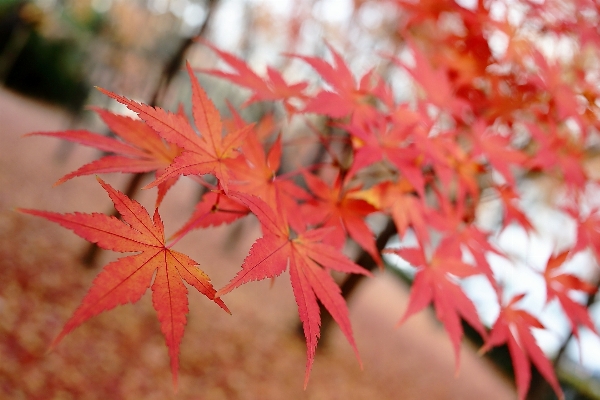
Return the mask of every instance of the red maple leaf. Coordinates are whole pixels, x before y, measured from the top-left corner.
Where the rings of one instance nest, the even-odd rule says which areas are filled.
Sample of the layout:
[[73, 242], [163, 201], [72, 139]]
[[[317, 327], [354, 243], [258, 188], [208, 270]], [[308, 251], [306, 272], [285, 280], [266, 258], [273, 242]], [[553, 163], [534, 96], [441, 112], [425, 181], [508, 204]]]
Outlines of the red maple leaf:
[[328, 44], [326, 44], [333, 57], [333, 65], [319, 58], [292, 54], [288, 54], [288, 56], [301, 59], [315, 69], [319, 74], [331, 87], [334, 91], [322, 90], [312, 97], [308, 98], [304, 113], [315, 113], [327, 115], [333, 118], [341, 118], [351, 114], [357, 122], [370, 119], [375, 115], [376, 109], [372, 103], [375, 96], [389, 103], [386, 87], [382, 80], [376, 79], [373, 69], [364, 74], [357, 85], [354, 77], [343, 57]]
[[404, 63], [396, 58], [392, 58], [393, 62], [407, 70], [419, 85], [423, 88], [426, 95], [426, 100], [442, 109], [450, 111], [453, 115], [462, 116], [470, 107], [468, 102], [460, 98], [455, 95], [455, 89], [448, 77], [448, 72], [444, 66], [435, 69], [422, 51], [413, 43], [409, 42], [409, 46], [412, 52], [415, 62], [414, 67], [409, 67]]
[[503, 185], [494, 187], [497, 191], [501, 201], [502, 201], [504, 210], [503, 222], [502, 222], [504, 229], [513, 222], [515, 222], [525, 229], [526, 232], [533, 232], [536, 230], [527, 216], [518, 205], [519, 196], [511, 186], [507, 185]]
[[541, 92], [546, 92], [549, 100], [548, 104], [555, 107], [557, 120], [564, 120], [571, 118], [578, 122], [580, 126], [585, 126], [582, 120], [578, 109], [579, 107], [577, 96], [577, 92], [573, 89], [573, 82], [569, 82], [564, 79], [565, 74], [561, 69], [560, 63], [549, 63], [548, 61], [540, 51], [534, 48], [531, 55], [535, 61], [536, 65], [539, 69], [540, 74], [532, 77], [531, 82], [538, 86]]
[[365, 191], [363, 198], [367, 199], [377, 209], [389, 213], [393, 220], [400, 238], [404, 237], [409, 227], [413, 229], [418, 242], [422, 248], [429, 243], [429, 233], [426, 218], [428, 212], [428, 208], [415, 193], [413, 186], [406, 179], [402, 179], [396, 182], [385, 181]]
[[[274, 112], [267, 112], [261, 116], [259, 120], [253, 125], [252, 134], [247, 136], [254, 136], [262, 143], [264, 142], [277, 132], [279, 124], [275, 119]], [[226, 130], [232, 131], [244, 128], [248, 124], [230, 102], [227, 100], [227, 107], [231, 115], [222, 122]]]
[[541, 168], [541, 170], [550, 172], [555, 171], [560, 175], [568, 188], [575, 189], [581, 189], [585, 186], [589, 179], [583, 162], [586, 157], [584, 138], [557, 129], [556, 124], [551, 124], [548, 130], [542, 130], [537, 124], [527, 124], [528, 129], [537, 146], [536, 154], [528, 160], [529, 164], [532, 168]]
[[420, 121], [417, 115], [413, 113], [407, 112], [402, 114], [409, 116], [405, 121], [395, 121], [391, 125], [388, 120], [382, 116], [361, 127], [356, 124], [344, 126], [352, 137], [352, 142], [354, 149], [354, 156], [352, 165], [347, 174], [346, 179], [353, 177], [358, 171], [379, 162], [387, 162], [397, 169], [400, 174], [410, 182], [420, 196], [424, 198], [425, 179], [421, 169], [422, 153], [411, 141], [415, 135], [414, 131], [418, 130]]
[[231, 190], [252, 194], [262, 199], [273, 209], [277, 209], [281, 212], [286, 214], [288, 219], [292, 226], [302, 226], [301, 216], [298, 210], [298, 200], [308, 200], [310, 196], [290, 179], [284, 176], [277, 176], [281, 161], [282, 153], [282, 143], [280, 135], [266, 154], [256, 135], [248, 135], [242, 148], [244, 156], [234, 161], [235, 165], [231, 186]]
[[432, 159], [433, 167], [439, 179], [441, 186], [445, 188], [451, 195], [454, 191], [458, 204], [464, 202], [468, 194], [477, 203], [480, 190], [478, 180], [485, 170], [484, 166], [480, 163], [472, 153], [466, 151], [457, 143], [458, 135], [457, 131], [451, 130], [439, 134], [432, 138], [425, 138], [421, 136], [421, 146], [425, 145], [435, 148], [436, 157]]
[[460, 7], [459, 5], [453, 2], [449, 2], [433, 0], [425, 0], [416, 2], [401, 0], [395, 0], [395, 2], [402, 10], [406, 12], [406, 16], [407, 20], [403, 24], [402, 30], [407, 30], [412, 26], [421, 24], [425, 21], [432, 19], [433, 20], [437, 20], [442, 13], [449, 12], [456, 12]]
[[597, 288], [574, 275], [564, 272], [560, 272], [559, 269], [567, 260], [571, 252], [565, 251], [559, 254], [554, 255], [549, 258], [543, 275], [546, 282], [547, 300], [547, 304], [555, 298], [558, 300], [571, 324], [572, 329], [574, 336], [578, 338], [578, 326], [583, 325], [592, 331], [598, 334], [595, 326], [591, 319], [587, 308], [583, 305], [573, 300], [569, 297], [569, 292], [574, 291], [582, 291], [589, 295], [595, 292]]
[[594, 207], [587, 213], [581, 213], [580, 208], [569, 205], [562, 208], [563, 212], [564, 211], [574, 219], [577, 225], [577, 229], [576, 242], [571, 251], [574, 254], [588, 248], [592, 251], [597, 260], [600, 260], [600, 210], [598, 207]]
[[267, 67], [267, 78], [263, 79], [258, 75], [241, 59], [231, 54], [217, 48], [205, 40], [196, 39], [207, 46], [212, 50], [236, 72], [230, 73], [213, 69], [209, 70], [201, 69], [198, 71], [226, 79], [240, 86], [245, 87], [251, 90], [254, 94], [241, 106], [244, 107], [258, 101], [266, 101], [283, 100], [284, 106], [288, 112], [292, 114], [297, 111], [296, 107], [289, 101], [293, 98], [300, 99], [306, 98], [302, 91], [309, 85], [305, 82], [302, 82], [290, 85], [286, 83], [280, 72], [270, 67]]
[[[74, 177], [85, 175], [116, 172], [139, 173], [155, 171], [158, 178], [164, 171], [183, 150], [177, 146], [167, 143], [150, 127], [143, 121], [130, 118], [126, 116], [114, 114], [108, 111], [94, 107], [93, 109], [120, 140], [84, 130], [72, 130], [56, 132], [37, 132], [31, 133], [25, 136], [39, 135], [59, 138], [91, 147], [114, 154], [104, 156], [99, 159], [85, 165], [59, 179], [56, 184], [60, 184]], [[159, 205], [167, 190], [175, 183], [176, 179], [163, 181], [158, 187], [159, 193], [156, 204]]]
[[477, 225], [473, 223], [475, 219], [475, 210], [473, 206], [464, 202], [454, 202], [449, 199], [438, 191], [435, 192], [437, 198], [438, 206], [436, 209], [431, 209], [426, 216], [428, 224], [442, 234], [440, 241], [439, 247], [444, 248], [446, 252], [454, 253], [461, 256], [465, 250], [473, 257], [473, 267], [479, 272], [485, 275], [488, 279], [491, 285], [498, 291], [498, 286], [492, 270], [487, 258], [488, 253], [493, 253], [504, 258], [505, 255], [491, 244], [489, 240], [490, 233], [480, 229]]
[[85, 214], [81, 213], [63, 214], [36, 210], [20, 209], [19, 211], [48, 219], [74, 231], [78, 235], [103, 248], [119, 252], [138, 252], [107, 264], [94, 281], [92, 286], [73, 315], [53, 342], [51, 348], [55, 347], [63, 337], [91, 317], [122, 304], [137, 302], [151, 285], [153, 302], [169, 352], [173, 377], [173, 384], [177, 386], [179, 348], [187, 320], [188, 306], [187, 289], [183, 281], [188, 283], [229, 313], [228, 309], [221, 299], [215, 297], [215, 291], [208, 276], [198, 268], [198, 264], [186, 255], [172, 250], [165, 245], [163, 224], [157, 210], [152, 218], [142, 205], [98, 179], [111, 198], [117, 211], [121, 214], [122, 220], [99, 213]]
[[[264, 142], [268, 134], [261, 130], [269, 127], [259, 123], [253, 127], [251, 133], [247, 136], [241, 149], [243, 156], [233, 160], [231, 165], [233, 173], [231, 185], [231, 190], [251, 194], [260, 198], [272, 208], [284, 213], [290, 225], [299, 229], [306, 225], [298, 205], [298, 201], [306, 201], [310, 199], [310, 195], [303, 189], [294, 183], [290, 176], [278, 175], [280, 168], [283, 151], [282, 138], [279, 134], [267, 153]], [[246, 123], [235, 110], [232, 110], [232, 126], [240, 130]]]
[[531, 377], [530, 360], [536, 366], [542, 376], [546, 379], [560, 399], [564, 398], [563, 394], [551, 364], [537, 344], [535, 339], [531, 332], [532, 328], [544, 329], [542, 323], [536, 318], [524, 310], [515, 308], [515, 304], [523, 298], [526, 294], [521, 294], [513, 297], [508, 304], [502, 307], [499, 315], [485, 343], [480, 352], [486, 352], [491, 348], [506, 342], [512, 359], [519, 399], [525, 399], [530, 383]]
[[366, 251], [371, 255], [378, 265], [383, 266], [380, 256], [375, 243], [374, 235], [364, 220], [367, 216], [377, 211], [372, 205], [361, 199], [353, 198], [352, 195], [357, 193], [360, 189], [344, 189], [342, 177], [339, 173], [331, 186], [313, 174], [305, 173], [304, 177], [310, 190], [316, 198], [307, 204], [307, 219], [309, 223], [319, 224], [323, 227], [334, 227], [326, 240], [335, 247], [341, 249], [346, 241], [347, 234]]
[[438, 318], [442, 323], [451, 340], [454, 349], [457, 371], [459, 366], [460, 344], [463, 333], [461, 322], [461, 316], [475, 329], [479, 332], [482, 337], [486, 337], [486, 333], [472, 302], [464, 293], [458, 283], [458, 278], [464, 278], [478, 274], [480, 272], [472, 266], [463, 262], [459, 250], [450, 246], [439, 246], [429, 261], [421, 248], [385, 249], [386, 253], [396, 254], [418, 269], [411, 288], [409, 303], [405, 312], [398, 324], [399, 325], [432, 302]]
[[473, 157], [483, 155], [487, 160], [491, 166], [501, 173], [504, 178], [510, 186], [516, 186], [515, 179], [510, 167], [523, 165], [527, 158], [525, 154], [511, 146], [511, 138], [507, 136], [503, 136], [496, 132], [486, 130], [485, 121], [479, 120], [472, 125], [471, 133], [471, 137], [473, 141]]
[[203, 228], [220, 225], [224, 223], [228, 224], [233, 222], [249, 213], [249, 209], [237, 200], [233, 199], [222, 193], [211, 191], [204, 194], [201, 199], [196, 205], [194, 210], [191, 216], [185, 224], [178, 231], [173, 234], [171, 238], [180, 238], [193, 229]]
[[181, 175], [195, 175], [212, 174], [219, 179], [221, 185], [226, 191], [231, 175], [230, 162], [240, 155], [237, 149], [241, 146], [252, 125], [248, 125], [241, 129], [222, 136], [222, 122], [218, 110], [201, 87], [188, 63], [187, 67], [192, 86], [192, 113], [194, 117], [195, 124], [201, 135], [196, 134], [195, 130], [181, 113], [176, 114], [133, 101], [119, 95], [100, 89], [104, 93], [123, 104], [136, 113], [164, 139], [179, 146], [184, 150], [165, 171], [162, 175], [146, 187], [153, 187], [170, 178]]
[[277, 277], [289, 267], [291, 282], [307, 344], [307, 360], [304, 387], [307, 385], [318, 339], [320, 335], [320, 312], [317, 299], [322, 303], [338, 324], [358, 357], [358, 353], [353, 337], [346, 304], [338, 286], [328, 272], [329, 269], [343, 272], [370, 275], [368, 271], [355, 264], [333, 247], [322, 242], [332, 230], [325, 228], [296, 232], [291, 230], [284, 214], [275, 212], [263, 201], [257, 197], [241, 193], [235, 193], [235, 197], [239, 198], [257, 217], [261, 224], [264, 236], [256, 241], [252, 246], [249, 254], [243, 262], [242, 268], [230, 282], [216, 293], [217, 298], [247, 282]]

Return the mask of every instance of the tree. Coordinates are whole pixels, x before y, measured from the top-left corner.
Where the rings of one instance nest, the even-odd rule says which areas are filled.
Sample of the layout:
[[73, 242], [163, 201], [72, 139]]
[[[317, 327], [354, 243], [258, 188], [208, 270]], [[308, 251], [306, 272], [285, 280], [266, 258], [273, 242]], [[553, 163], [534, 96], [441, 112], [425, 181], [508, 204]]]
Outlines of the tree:
[[[510, 294], [489, 257], [511, 258], [493, 242], [498, 232], [516, 224], [532, 234], [536, 229], [521, 201], [521, 182], [535, 175], [550, 178], [560, 194], [548, 200], [552, 207], [574, 223], [577, 232], [572, 243], [559, 243], [540, 274], [547, 284], [547, 302], [559, 302], [576, 336], [580, 325], [597, 332], [586, 307], [573, 299], [574, 291], [595, 295], [598, 286], [563, 268], [577, 254], [587, 251], [600, 258], [600, 208], [593, 201], [598, 185], [593, 163], [598, 135], [599, 80], [594, 68], [599, 58], [598, 9], [592, 0], [515, 3], [485, 2], [470, 5], [433, 1], [355, 2], [355, 18], [378, 9], [380, 30], [368, 36], [392, 44], [365, 73], [356, 76], [339, 50], [326, 42], [326, 58], [290, 53], [284, 55], [313, 69], [322, 83], [316, 87], [310, 81], [290, 82], [273, 66], [259, 75], [242, 59], [206, 41], [199, 41], [227, 66], [222, 69], [199, 69], [201, 73], [220, 77], [248, 90], [251, 95], [241, 108], [257, 102], [280, 104], [279, 113], [265, 113], [251, 123], [231, 107], [231, 118], [223, 117], [196, 78], [192, 65], [187, 65], [192, 94], [191, 118], [181, 109], [173, 112], [140, 103], [107, 90], [99, 89], [140, 116], [137, 120], [95, 109], [118, 138], [108, 138], [84, 130], [34, 133], [63, 138], [111, 153], [60, 179], [109, 172], [156, 172], [156, 179], [147, 187], [159, 187], [153, 218], [134, 200], [101, 181], [125, 221], [97, 214], [62, 214], [32, 210], [21, 210], [57, 222], [99, 246], [117, 251], [141, 251], [136, 255], [106, 266], [57, 340], [90, 317], [124, 302], [136, 301], [152, 283], [153, 300], [170, 353], [174, 378], [188, 303], [180, 277], [227, 311], [226, 294], [243, 284], [289, 272], [307, 345], [306, 387], [320, 334], [321, 308], [327, 310], [356, 350], [344, 296], [354, 280], [339, 289], [329, 270], [369, 276], [369, 268], [385, 264], [381, 254], [396, 254], [416, 268], [409, 303], [401, 322], [431, 304], [449, 336], [457, 356], [465, 322], [485, 339], [482, 352], [506, 343], [512, 360], [519, 398], [527, 397], [533, 364], [559, 397], [563, 395], [552, 365], [532, 333], [545, 328], [538, 318], [519, 306], [526, 293]], [[226, 286], [215, 291], [204, 273], [193, 268], [194, 260], [169, 248], [192, 230], [232, 222], [253, 213], [260, 223], [264, 236], [255, 242], [239, 271]], [[207, 189], [187, 223], [166, 243], [158, 208], [162, 199], [180, 176], [189, 176]], [[487, 327], [460, 283], [473, 276], [485, 277], [501, 311], [493, 324]], [[490, 195], [502, 204], [501, 221], [496, 232], [484, 229], [476, 215]], [[356, 264], [341, 251], [349, 241], [365, 252]], [[395, 230], [401, 239], [411, 236], [414, 244], [405, 241], [400, 248], [384, 247]], [[388, 226], [370, 226], [365, 220], [374, 215], [384, 215]], [[281, 157], [285, 152], [317, 154], [308, 161], [297, 157]], [[415, 89], [407, 94], [400, 83], [411, 83]]]

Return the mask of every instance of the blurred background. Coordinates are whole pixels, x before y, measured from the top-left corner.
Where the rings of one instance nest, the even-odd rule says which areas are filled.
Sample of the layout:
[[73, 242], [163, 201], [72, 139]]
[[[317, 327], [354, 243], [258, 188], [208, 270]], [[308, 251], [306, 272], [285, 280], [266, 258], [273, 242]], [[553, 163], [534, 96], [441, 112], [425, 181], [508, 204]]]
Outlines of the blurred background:
[[126, 96], [150, 102], [164, 73], [180, 73], [180, 64], [175, 68], [171, 66], [174, 59], [181, 60], [182, 53], [194, 64], [209, 65], [215, 61], [197, 44], [192, 44], [191, 37], [205, 36], [223, 50], [234, 52], [249, 62], [260, 73], [268, 64], [285, 70], [290, 62], [282, 53], [324, 55], [326, 51], [324, 39], [343, 52], [356, 71], [372, 66], [370, 58], [378, 52], [391, 52], [394, 48], [393, 35], [394, 25], [378, 6], [343, 0], [322, 1], [228, 0], [178, 0], [122, 1], [117, 0], [71, 1], [50, 0], [31, 1], [1, 0], [0, 78], [5, 87], [61, 105], [76, 113], [87, 101], [92, 86], [99, 86]]
[[[189, 99], [188, 77], [181, 68], [185, 59], [198, 68], [221, 67], [211, 50], [192, 39], [199, 36], [244, 59], [261, 76], [269, 65], [280, 69], [293, 83], [314, 74], [308, 66], [281, 55], [287, 53], [328, 57], [327, 42], [341, 52], [357, 77], [373, 67], [392, 84], [398, 99], [415, 95], [407, 74], [398, 68], [393, 69], [382, 55], [399, 53], [407, 23], [414, 24], [410, 13], [402, 14], [393, 2], [350, 0], [43, 0], [34, 1], [0, 0], [0, 227], [0, 397], [8, 399], [164, 399], [169, 398], [230, 399], [509, 399], [516, 398], [506, 349], [495, 350], [488, 359], [476, 355], [480, 341], [475, 333], [463, 346], [461, 373], [454, 378], [454, 360], [450, 343], [431, 312], [422, 313], [397, 330], [393, 328], [405, 308], [412, 268], [390, 257], [388, 269], [360, 286], [350, 303], [351, 319], [366, 369], [362, 371], [336, 327], [322, 342], [308, 390], [302, 390], [305, 355], [303, 339], [296, 334], [297, 313], [287, 278], [278, 279], [272, 287], [263, 281], [234, 292], [226, 299], [234, 315], [223, 315], [198, 296], [190, 295], [190, 320], [181, 348], [181, 374], [179, 394], [173, 393], [166, 349], [149, 298], [91, 319], [48, 355], [47, 346], [80, 301], [98, 270], [82, 267], [80, 257], [86, 243], [60, 228], [13, 213], [13, 207], [40, 208], [64, 212], [109, 210], [110, 203], [93, 179], [78, 178], [52, 190], [51, 184], [67, 172], [97, 156], [93, 151], [72, 148], [48, 138], [19, 138], [24, 133], [85, 127], [100, 132], [104, 129], [84, 106], [93, 104], [125, 112], [93, 88], [98, 86], [133, 99], [172, 110]], [[567, 331], [568, 323], [558, 308], [543, 309], [543, 283], [510, 269], [515, 289], [540, 285], [540, 298], [533, 297], [528, 306], [558, 333], [537, 337], [547, 354], [560, 356], [556, 363], [568, 399], [600, 398], [600, 341], [584, 330], [581, 356]], [[232, 228], [244, 233], [234, 246], [229, 227], [195, 232], [180, 243], [182, 250], [200, 263], [219, 288], [235, 273], [259, 229], [242, 221]], [[534, 237], [506, 229], [497, 244], [528, 263], [543, 263], [565, 231], [559, 217], [543, 214], [536, 223], [544, 233]], [[181, 225], [193, 207], [195, 184], [181, 181], [160, 211], [172, 230]], [[247, 93], [220, 80], [199, 75], [200, 81], [220, 108], [226, 110], [225, 99], [241, 105]], [[469, 282], [464, 286], [490, 325], [499, 311], [481, 288], [482, 282]], [[542, 210], [546, 201], [539, 185], [532, 184], [523, 197], [531, 209]], [[596, 265], [591, 256], [578, 259], [572, 268], [587, 270]], [[245, 111], [256, 116], [272, 105], [256, 104]], [[117, 187], [127, 185], [123, 177], [110, 178]], [[152, 204], [151, 194], [141, 194], [140, 201]], [[554, 398], [542, 390], [538, 398]], [[103, 254], [100, 265], [114, 256]], [[532, 386], [544, 384], [535, 375]], [[435, 8], [435, 0], [426, 3]]]

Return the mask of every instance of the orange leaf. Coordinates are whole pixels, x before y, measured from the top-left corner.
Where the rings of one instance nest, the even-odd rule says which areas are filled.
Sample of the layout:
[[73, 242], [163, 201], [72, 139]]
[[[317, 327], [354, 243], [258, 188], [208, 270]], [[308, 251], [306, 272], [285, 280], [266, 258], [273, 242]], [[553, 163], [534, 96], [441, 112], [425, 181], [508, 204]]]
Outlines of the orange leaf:
[[222, 123], [220, 115], [215, 106], [201, 87], [195, 77], [191, 68], [188, 63], [187, 67], [192, 86], [192, 111], [196, 127], [200, 132], [201, 136], [197, 135], [194, 129], [181, 113], [174, 114], [158, 108], [135, 102], [117, 94], [101, 89], [102, 92], [123, 104], [136, 113], [164, 139], [179, 146], [184, 149], [183, 153], [175, 159], [165, 172], [147, 187], [156, 186], [170, 178], [181, 175], [193, 175], [214, 174], [219, 180], [223, 188], [227, 190], [230, 177], [230, 171], [229, 162], [236, 158], [239, 154], [237, 150], [252, 127], [251, 125], [222, 136]]
[[[118, 172], [129, 173], [141, 173], [155, 171], [159, 177], [180, 153], [182, 149], [177, 146], [164, 142], [160, 135], [143, 121], [133, 119], [126, 116], [114, 114], [106, 110], [94, 107], [92, 108], [120, 140], [84, 130], [71, 130], [55, 132], [37, 132], [31, 133], [25, 136], [41, 135], [58, 138], [98, 149], [111, 154], [89, 163], [57, 180], [56, 185], [61, 184], [74, 177], [93, 174]], [[175, 182], [163, 182], [159, 187], [160, 194], [157, 200], [157, 207], [168, 189]]]
[[[63, 337], [88, 319], [118, 305], [137, 302], [152, 284], [153, 302], [170, 355], [174, 386], [177, 387], [177, 379], [179, 348], [187, 318], [188, 309], [187, 290], [182, 280], [188, 283], [229, 313], [227, 306], [219, 299], [214, 297], [215, 291], [208, 276], [198, 268], [197, 263], [184, 254], [169, 249], [165, 244], [163, 224], [157, 210], [152, 218], [142, 205], [98, 179], [111, 198], [117, 210], [122, 215], [122, 221], [114, 217], [96, 213], [90, 214], [75, 213], [65, 214], [34, 210], [20, 209], [21, 212], [42, 217], [66, 227], [87, 240], [96, 243], [103, 248], [121, 252], [139, 252], [107, 264], [97, 277], [80, 305], [53, 342], [51, 348], [55, 347]], [[153, 284], [152, 278], [156, 271]]]

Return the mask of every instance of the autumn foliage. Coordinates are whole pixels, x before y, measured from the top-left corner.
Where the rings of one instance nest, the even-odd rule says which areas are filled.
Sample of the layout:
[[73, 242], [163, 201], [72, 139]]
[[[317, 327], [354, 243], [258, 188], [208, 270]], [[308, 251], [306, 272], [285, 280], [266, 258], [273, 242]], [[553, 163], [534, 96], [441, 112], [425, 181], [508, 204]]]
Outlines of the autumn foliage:
[[[59, 179], [58, 184], [79, 176], [112, 172], [134, 173], [155, 172], [155, 180], [147, 187], [159, 187], [153, 218], [141, 205], [99, 179], [123, 219], [97, 214], [59, 214], [47, 211], [20, 210], [60, 224], [105, 249], [136, 253], [106, 265], [53, 345], [88, 318], [123, 303], [136, 302], [150, 286], [176, 380], [179, 349], [188, 310], [186, 282], [226, 311], [226, 294], [244, 284], [289, 273], [307, 345], [306, 386], [314, 358], [321, 325], [319, 302], [330, 313], [356, 352], [346, 302], [330, 272], [372, 275], [343, 253], [349, 242], [361, 248], [383, 267], [382, 253], [396, 254], [416, 268], [409, 304], [401, 322], [431, 304], [447, 332], [458, 359], [464, 320], [486, 339], [482, 351], [506, 343], [512, 359], [520, 399], [527, 395], [533, 363], [559, 396], [563, 395], [552, 365], [532, 336], [535, 329], [545, 329], [540, 321], [518, 305], [527, 292], [509, 298], [488, 256], [508, 257], [492, 242], [495, 233], [482, 228], [476, 216], [485, 196], [492, 196], [502, 204], [501, 230], [515, 223], [531, 233], [536, 230], [521, 202], [520, 182], [531, 173], [552, 177], [562, 194], [548, 201], [576, 224], [576, 241], [558, 245], [541, 274], [547, 283], [547, 302], [558, 301], [577, 335], [580, 326], [596, 331], [586, 308], [572, 297], [573, 292], [595, 293], [596, 285], [560, 268], [579, 252], [588, 251], [600, 259], [600, 209], [589, 205], [598, 181], [590, 163], [598, 139], [600, 95], [597, 70], [600, 42], [597, 22], [600, 12], [594, 1], [578, 0], [568, 4], [558, 1], [520, 3], [518, 18], [513, 18], [509, 5], [481, 1], [469, 8], [451, 1], [385, 2], [397, 12], [394, 28], [396, 52], [382, 55], [367, 72], [356, 77], [341, 53], [329, 44], [327, 58], [285, 53], [291, 61], [307, 64], [318, 76], [321, 86], [308, 81], [288, 82], [277, 69], [269, 67], [264, 75], [257, 74], [241, 59], [205, 41], [201, 42], [224, 63], [224, 68], [198, 71], [230, 81], [251, 93], [243, 107], [258, 101], [281, 104], [281, 114], [264, 114], [259, 121], [246, 121], [233, 108], [229, 117], [222, 116], [195, 77], [193, 66], [186, 65], [191, 83], [191, 116], [146, 105], [107, 90], [100, 90], [138, 115], [139, 120], [94, 108], [116, 137], [110, 138], [87, 131], [35, 132], [97, 148], [108, 154]], [[191, 230], [233, 222], [250, 214], [257, 218], [264, 234], [252, 246], [238, 272], [225, 287], [214, 290], [207, 275], [190, 258], [170, 248]], [[206, 189], [187, 223], [167, 241], [158, 209], [162, 199], [180, 176], [189, 176]], [[501, 308], [495, 324], [486, 327], [460, 282], [473, 275], [487, 278]], [[381, 226], [367, 223], [373, 215], [392, 220], [401, 239], [411, 234], [416, 245], [381, 249], [374, 240]], [[412, 97], [400, 92], [389, 71], [403, 71], [413, 85]], [[549, 52], [544, 40], [569, 43], [569, 55]], [[306, 161], [287, 155], [306, 149], [323, 156]], [[493, 45], [493, 38], [501, 38], [505, 45]]]

